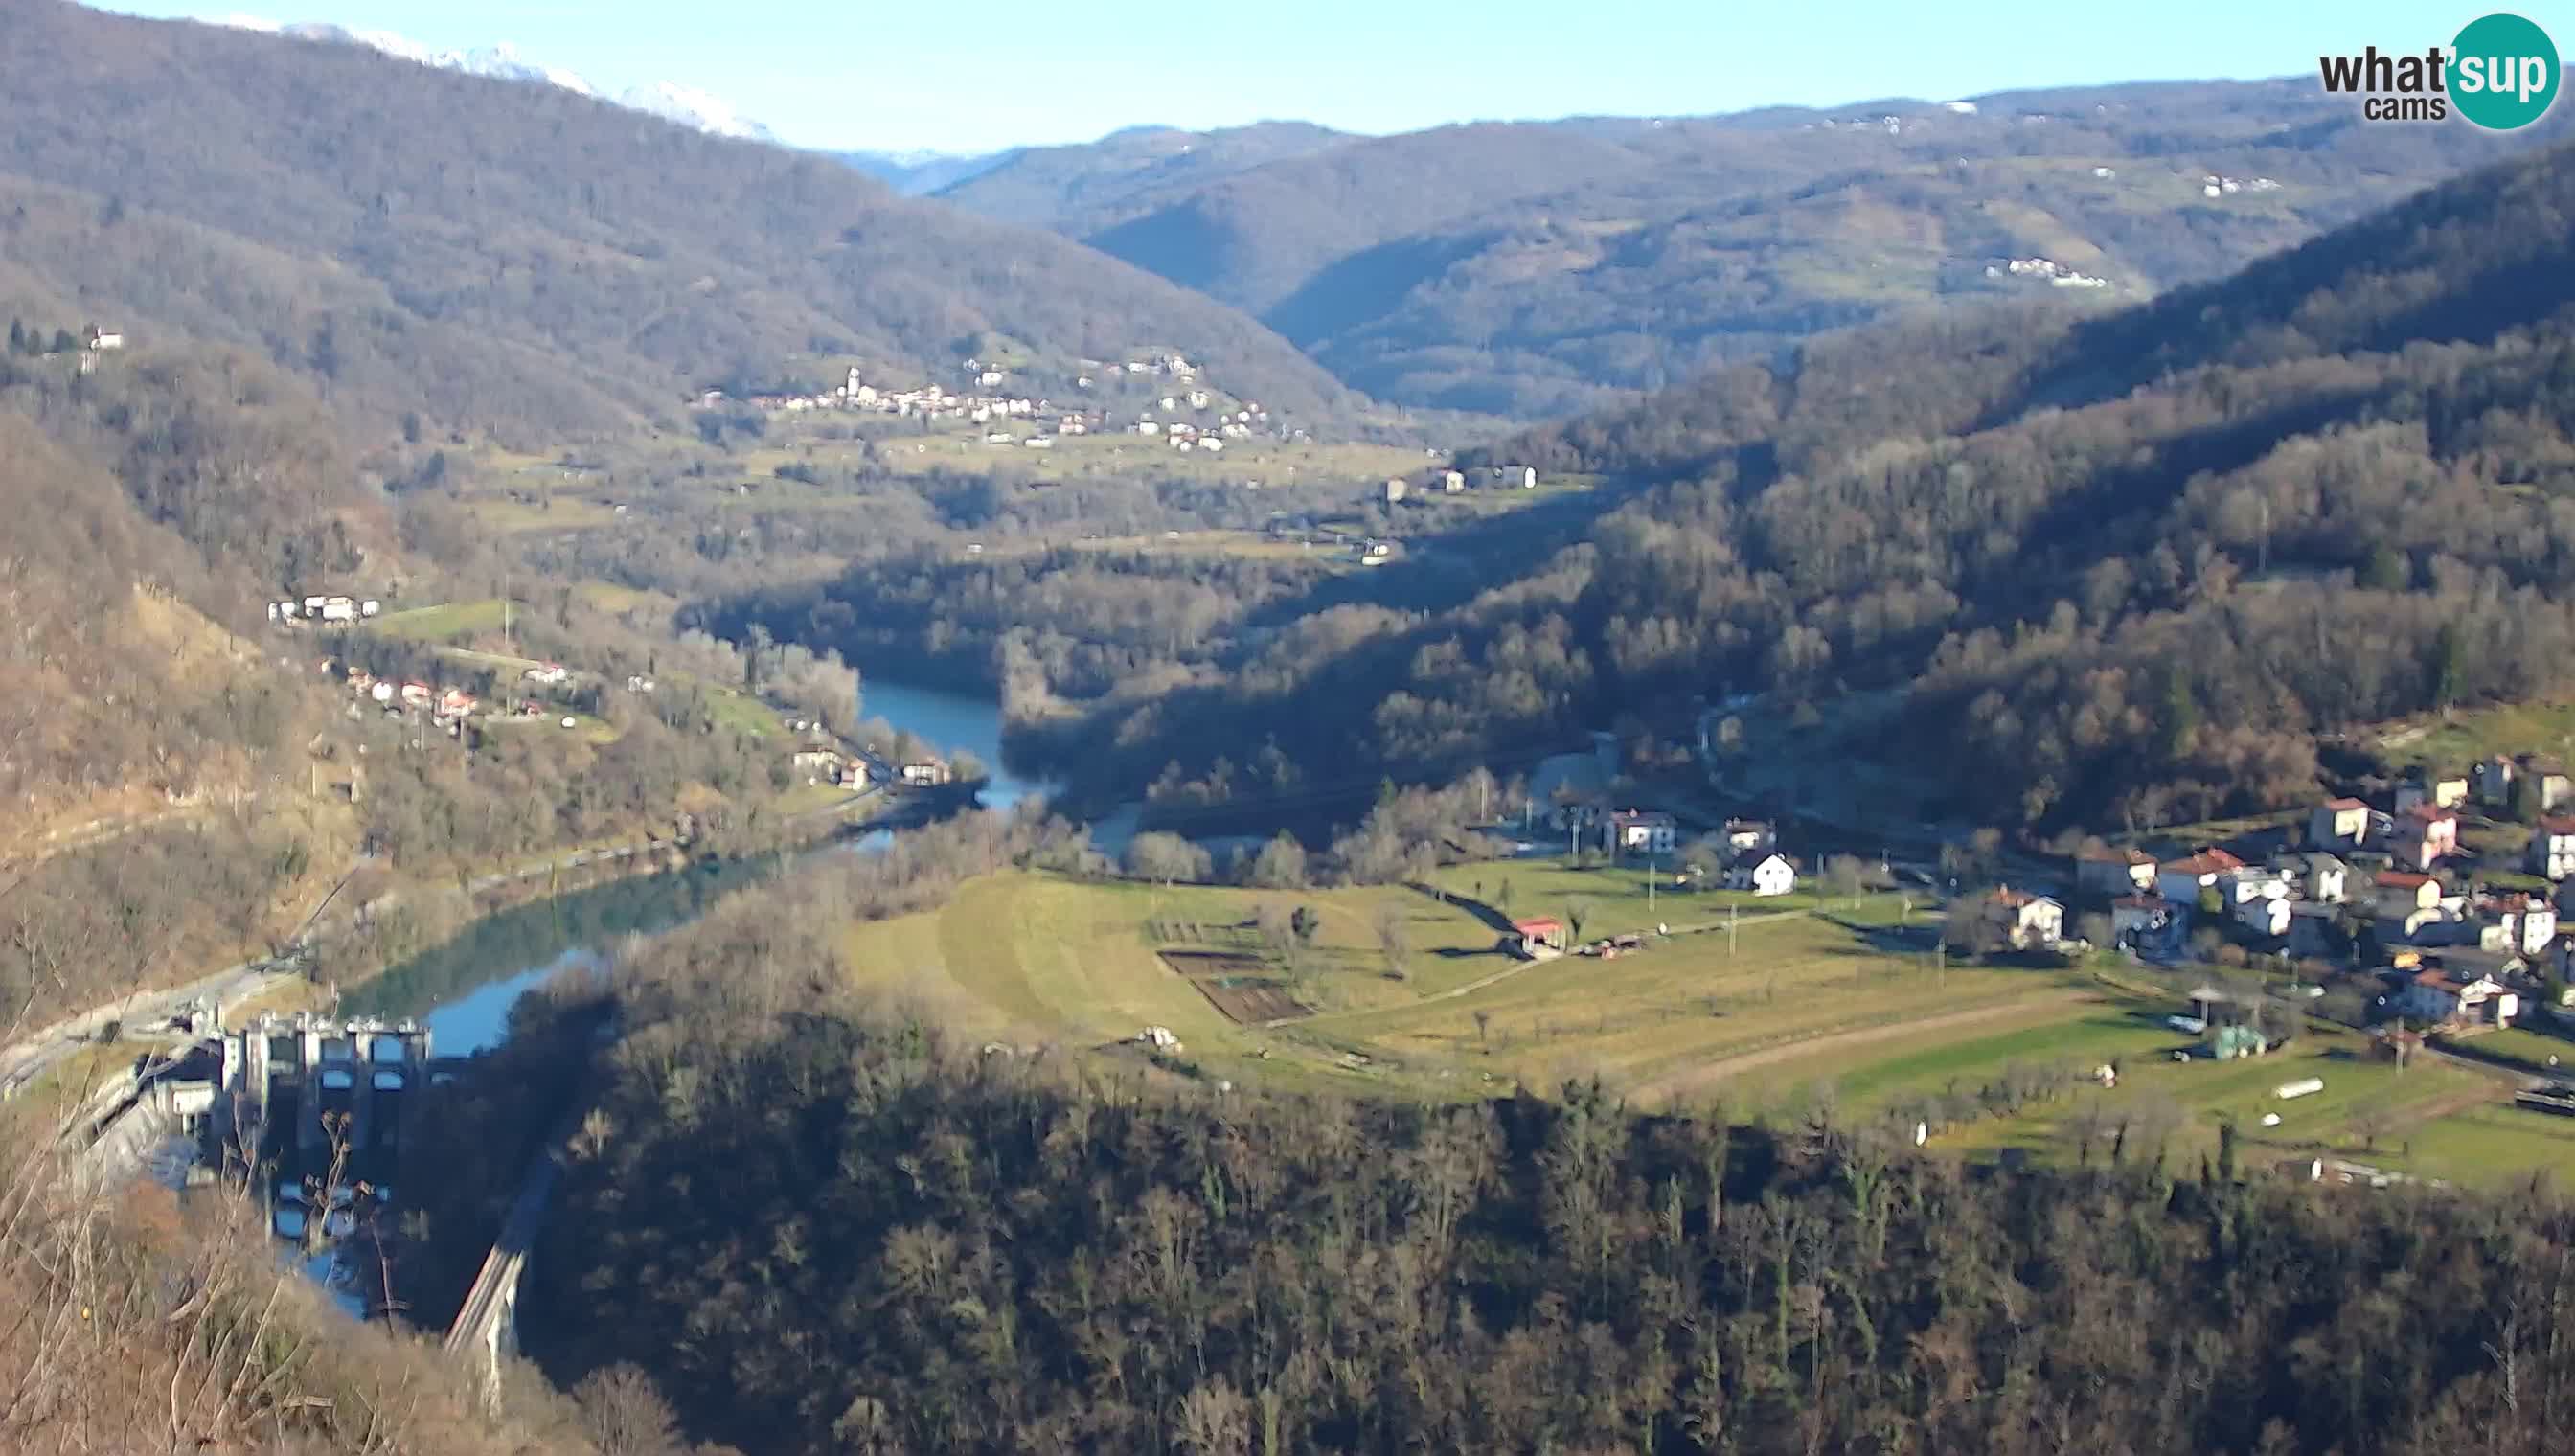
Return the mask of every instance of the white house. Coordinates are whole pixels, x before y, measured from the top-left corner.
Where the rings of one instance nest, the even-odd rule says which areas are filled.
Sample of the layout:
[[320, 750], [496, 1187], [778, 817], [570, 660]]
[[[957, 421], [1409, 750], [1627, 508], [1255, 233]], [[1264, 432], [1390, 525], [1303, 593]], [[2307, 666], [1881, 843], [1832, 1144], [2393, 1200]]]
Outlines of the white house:
[[2394, 811], [2401, 815], [2417, 805], [2427, 804], [2436, 808], [2454, 808], [2468, 801], [2471, 786], [2468, 775], [2438, 772], [2419, 768], [2395, 788]]
[[2462, 974], [2439, 969], [2419, 971], [2394, 998], [2401, 1015], [2430, 1024], [2462, 1022], [2508, 1026], [2518, 1015], [2518, 996], [2491, 976]]
[[2455, 810], [2437, 807], [2426, 801], [2400, 811], [2394, 818], [2388, 841], [2389, 852], [2397, 861], [2419, 869], [2428, 869], [2443, 857], [2457, 851], [2458, 816]]
[[2242, 905], [2255, 900], [2270, 899], [2285, 899], [2291, 889], [2286, 877], [2266, 865], [2248, 864], [2219, 874], [2217, 883], [2222, 899], [2233, 905]]
[[1621, 853], [1638, 853], [1650, 855], [1664, 855], [1672, 852], [1676, 843], [1677, 830], [1675, 821], [1669, 813], [1627, 811], [1611, 815], [1610, 824], [1614, 845]]
[[2525, 864], [2529, 871], [2555, 881], [2575, 875], [2575, 816], [2553, 816], [2542, 818], [2535, 827], [2528, 846]]
[[2407, 921], [2410, 930], [2418, 916], [2438, 912], [2441, 885], [2428, 874], [2390, 870], [2378, 873], [2374, 878], [2375, 909], [2381, 918]]
[[2349, 875], [2348, 866], [2332, 854], [2316, 851], [2303, 854], [2289, 855], [2276, 862], [2302, 895], [2311, 900], [2339, 903], [2347, 897]]
[[2370, 822], [2370, 813], [2366, 803], [2356, 798], [2341, 797], [2324, 801], [2310, 815], [2309, 842], [2317, 846], [2332, 849], [2346, 849], [2360, 846], [2365, 842]]
[[1465, 491], [1466, 483], [1463, 473], [1453, 470], [1446, 470], [1441, 473], [1439, 478], [1442, 490], [1445, 494], [1457, 494]]
[[127, 341], [121, 331], [103, 329], [92, 325], [87, 331], [87, 348], [95, 352], [105, 352], [121, 350]]
[[1797, 875], [1793, 865], [1785, 856], [1773, 851], [1742, 856], [1725, 873], [1725, 884], [1728, 889], [1747, 890], [1757, 896], [1774, 896], [1787, 894], [1795, 888]]
[[2285, 897], [2256, 896], [2238, 901], [2235, 906], [2235, 918], [2242, 924], [2257, 934], [2275, 938], [2287, 935], [2293, 912], [2291, 902]]
[[2526, 956], [2538, 955], [2551, 944], [2556, 934], [2558, 917], [2554, 906], [2544, 899], [2523, 893], [2496, 897], [2483, 907], [2483, 912], [2491, 924], [2500, 931], [2498, 948]]
[[1409, 484], [1401, 478], [1389, 478], [1383, 485], [1383, 499], [1386, 504], [1397, 504], [1404, 500], [1409, 491]]
[[1722, 841], [1729, 852], [1737, 856], [1775, 848], [1776, 837], [1774, 828], [1768, 822], [1736, 819], [1727, 821], [1720, 832]]
[[2062, 937], [2064, 907], [2055, 899], [2003, 886], [1985, 896], [1981, 911], [2014, 949], [2053, 945]]

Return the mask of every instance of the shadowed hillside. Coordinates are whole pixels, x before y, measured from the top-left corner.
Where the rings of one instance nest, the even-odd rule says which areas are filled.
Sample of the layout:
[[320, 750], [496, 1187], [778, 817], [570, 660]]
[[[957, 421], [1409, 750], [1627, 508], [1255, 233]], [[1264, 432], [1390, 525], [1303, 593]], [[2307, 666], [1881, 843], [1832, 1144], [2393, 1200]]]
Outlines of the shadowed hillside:
[[440, 72], [351, 47], [312, 46], [224, 28], [123, 19], [53, 0], [0, 2], [0, 47], [14, 62], [0, 88], [0, 291], [47, 289], [104, 318], [251, 346], [335, 389], [469, 423], [513, 426], [523, 438], [616, 427], [639, 413], [669, 411], [698, 383], [767, 376], [788, 352], [857, 356], [896, 378], [952, 371], [981, 335], [1004, 334], [1030, 346], [1039, 380], [1075, 373], [1080, 356], [1176, 347], [1272, 408], [1307, 418], [1347, 410], [1349, 396], [1251, 320], [1062, 241], [900, 198], [830, 159], [716, 139], [563, 91]]
[[1059, 716], [1030, 738], [1085, 788], [1197, 798], [1258, 795], [1233, 770], [1258, 751], [1271, 779], [1428, 772], [1622, 724], [1686, 733], [1692, 700], [1761, 691], [1773, 716], [1866, 690], [1897, 690], [1911, 707], [1898, 735], [1836, 746], [1923, 767], [1947, 796], [1927, 807], [2038, 827], [2163, 822], [2297, 802], [2317, 787], [2316, 735], [2428, 709], [2541, 699], [2568, 687], [2575, 654], [2575, 332], [2569, 325], [2575, 150], [2562, 147], [2460, 179], [2227, 280], [2103, 318], [2036, 304], [1964, 310], [1816, 339], [1773, 363], [1725, 368], [1634, 406], [1543, 429], [1459, 460], [1608, 478], [1633, 498], [1598, 515], [1578, 542], [1482, 577], [1477, 595], [1415, 616], [1319, 611], [1274, 635], [1196, 646], [1225, 671], [1155, 695], [1101, 695], [1079, 728]]

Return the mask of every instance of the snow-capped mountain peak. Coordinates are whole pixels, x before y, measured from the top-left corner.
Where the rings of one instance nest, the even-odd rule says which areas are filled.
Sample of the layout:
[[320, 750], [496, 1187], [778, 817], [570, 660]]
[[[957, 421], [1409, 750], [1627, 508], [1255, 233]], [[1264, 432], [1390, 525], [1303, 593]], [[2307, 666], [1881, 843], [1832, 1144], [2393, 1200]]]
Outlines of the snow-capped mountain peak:
[[666, 81], [628, 89], [617, 98], [618, 104], [720, 136], [760, 141], [775, 140], [767, 127], [740, 114], [729, 103], [702, 90]]
[[457, 68], [474, 74], [497, 78], [554, 85], [585, 96], [598, 94], [584, 78], [569, 70], [528, 62], [508, 42], [465, 52]]
[[428, 67], [523, 83], [547, 85], [606, 100], [717, 136], [767, 142], [776, 141], [766, 126], [742, 115], [726, 101], [702, 90], [670, 82], [635, 86], [611, 97], [574, 72], [529, 61], [508, 43], [462, 51], [438, 50], [390, 31], [354, 29], [326, 22], [285, 23], [239, 13], [222, 19], [221, 25], [315, 43], [357, 45]]

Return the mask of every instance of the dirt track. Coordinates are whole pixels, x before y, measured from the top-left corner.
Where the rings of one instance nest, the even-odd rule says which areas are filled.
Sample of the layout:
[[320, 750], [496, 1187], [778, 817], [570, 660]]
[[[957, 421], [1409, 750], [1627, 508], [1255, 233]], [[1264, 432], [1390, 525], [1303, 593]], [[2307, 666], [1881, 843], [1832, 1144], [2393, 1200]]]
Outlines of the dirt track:
[[1742, 1073], [1817, 1054], [1843, 1050], [1933, 1031], [1951, 1029], [1983, 1021], [2030, 1017], [2030, 1013], [2097, 998], [2090, 990], [2070, 988], [2042, 996], [2019, 997], [2001, 1004], [1973, 1007], [1929, 1017], [1833, 1032], [1773, 1044], [1649, 1080], [1633, 1089], [1637, 1101], [1668, 1101], [1697, 1093]]

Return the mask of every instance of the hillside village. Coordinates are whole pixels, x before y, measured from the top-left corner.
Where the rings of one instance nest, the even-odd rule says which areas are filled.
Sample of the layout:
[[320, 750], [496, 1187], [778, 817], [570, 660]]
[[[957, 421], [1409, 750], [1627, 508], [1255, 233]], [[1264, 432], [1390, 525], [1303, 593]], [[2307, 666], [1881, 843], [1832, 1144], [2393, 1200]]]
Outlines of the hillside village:
[[[1052, 448], [1057, 438], [1125, 432], [1164, 443], [1174, 450], [1220, 453], [1230, 444], [1273, 433], [1288, 439], [1302, 433], [1275, 427], [1271, 413], [1256, 402], [1235, 402], [1203, 381], [1198, 367], [1177, 353], [1116, 364], [1084, 359], [1074, 387], [1085, 394], [1120, 384], [1139, 397], [1134, 405], [1106, 402], [1069, 405], [1005, 389], [1012, 372], [972, 356], [958, 366], [971, 384], [957, 392], [936, 383], [883, 387], [867, 382], [860, 367], [849, 366], [843, 383], [816, 393], [760, 393], [738, 402], [771, 417], [843, 414], [986, 428], [986, 444], [1042, 450]], [[698, 410], [718, 410], [733, 403], [724, 391], [710, 388], [693, 403]]]
[[[2575, 930], [2561, 930], [2561, 918], [2575, 910], [2575, 780], [2551, 758], [2527, 755], [2483, 759], [2464, 772], [2417, 769], [2376, 801], [2342, 794], [2222, 841], [2182, 841], [2158, 855], [2135, 843], [2092, 843], [2075, 854], [2065, 896], [2004, 886], [1982, 893], [1965, 942], [1978, 949], [2023, 950], [2103, 944], [2155, 964], [2270, 965], [2322, 983], [2355, 988], [2365, 1017], [2399, 1035], [2411, 1028], [2464, 1032], [2508, 1026], [2534, 1008], [2552, 1014], [2574, 1007]], [[2516, 838], [2516, 824], [2531, 823], [2526, 845]]]
[[[1747, 801], [1726, 783], [1715, 745], [1702, 742], [1693, 774], [1612, 780], [1609, 748], [1567, 780], [1538, 787], [1554, 853], [1605, 855], [1657, 871], [1669, 889], [1722, 888], [1764, 897], [1795, 892], [1828, 856], [1843, 883], [1920, 884], [1947, 907], [1939, 938], [1951, 953], [1994, 962], [2078, 963], [2103, 955], [2163, 973], [2263, 977], [2266, 993], [2203, 987], [2187, 1028], [2218, 1057], [2261, 1051], [2277, 1041], [2227, 1029], [2263, 1021], [2255, 1002], [2283, 998], [2368, 1031], [2392, 1054], [2433, 1033], [2453, 1044], [2539, 1016], [2575, 1024], [2575, 774], [2546, 754], [2487, 755], [2463, 770], [2419, 766], [2363, 795], [2335, 793], [2294, 812], [2113, 840], [2092, 837], [2063, 856], [2003, 847], [1996, 836], [1914, 843], [1903, 852], [1823, 855], [1816, 848], [1851, 845], [1854, 835], [1812, 818], [1780, 826], [1719, 816], [1717, 805]], [[1560, 925], [1517, 928], [1523, 946], [1554, 947]], [[1663, 808], [1611, 807], [1617, 794], [1658, 799]], [[1713, 798], [1690, 781], [1702, 770]]]

